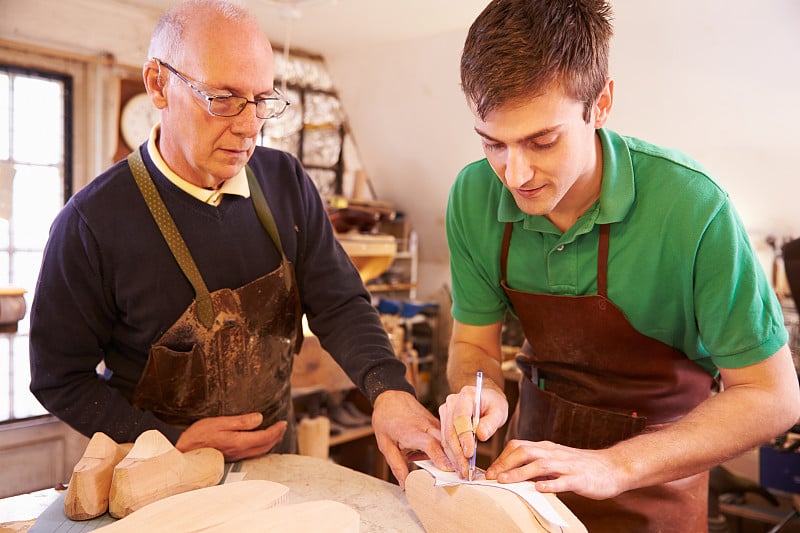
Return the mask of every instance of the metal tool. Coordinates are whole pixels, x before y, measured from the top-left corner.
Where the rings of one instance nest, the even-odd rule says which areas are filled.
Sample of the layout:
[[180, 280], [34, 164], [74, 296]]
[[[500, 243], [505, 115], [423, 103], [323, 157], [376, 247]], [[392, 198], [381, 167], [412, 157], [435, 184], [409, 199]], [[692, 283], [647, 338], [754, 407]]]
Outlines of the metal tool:
[[474, 409], [472, 419], [472, 424], [474, 440], [475, 445], [473, 454], [469, 460], [468, 475], [468, 480], [472, 481], [474, 478], [476, 468], [477, 450], [478, 441], [476, 431], [480, 417], [480, 408], [483, 374], [481, 370], [476, 373], [475, 398]]

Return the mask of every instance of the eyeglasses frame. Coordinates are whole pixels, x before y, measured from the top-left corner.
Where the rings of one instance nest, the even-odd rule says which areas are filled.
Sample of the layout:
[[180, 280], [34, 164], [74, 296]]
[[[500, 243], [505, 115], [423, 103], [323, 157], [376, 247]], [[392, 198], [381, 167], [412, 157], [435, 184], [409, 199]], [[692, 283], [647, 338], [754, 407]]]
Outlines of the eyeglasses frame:
[[[205, 83], [189, 79], [168, 63], [158, 58], [152, 58], [160, 67], [162, 65], [182, 81], [198, 95], [208, 103], [207, 111], [210, 115], [227, 118], [238, 116], [246, 108], [247, 104], [252, 104], [256, 106], [256, 112], [258, 109], [258, 104], [262, 101], [275, 100], [283, 102], [285, 106], [281, 112], [267, 117], [256, 117], [266, 120], [282, 116], [286, 109], [292, 103], [277, 88], [273, 87], [273, 96], [256, 100], [249, 100], [245, 97], [239, 96], [227, 91], [215, 89]], [[220, 98], [232, 98], [230, 97], [241, 99], [246, 102], [240, 107], [238, 112], [232, 115], [221, 115], [212, 111], [211, 108], [213, 101]], [[200, 88], [201, 85], [205, 90]]]

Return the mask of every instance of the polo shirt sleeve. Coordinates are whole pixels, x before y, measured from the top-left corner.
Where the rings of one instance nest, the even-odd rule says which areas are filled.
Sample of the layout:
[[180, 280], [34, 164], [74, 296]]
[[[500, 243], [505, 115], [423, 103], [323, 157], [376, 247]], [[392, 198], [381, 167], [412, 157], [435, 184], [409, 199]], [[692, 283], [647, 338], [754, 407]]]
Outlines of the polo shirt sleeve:
[[497, 212], [500, 187], [492, 187], [497, 181], [496, 177], [480, 170], [481, 161], [466, 167], [459, 175], [451, 190], [446, 213], [446, 230], [450, 255], [450, 263], [453, 305], [451, 310], [453, 318], [465, 324], [479, 326], [494, 324], [504, 319], [506, 310], [510, 307], [500, 283], [499, 253], [504, 225], [497, 220]]
[[694, 295], [697, 323], [701, 340], [716, 366], [724, 368], [739, 368], [765, 360], [776, 352], [789, 340], [779, 303], [754, 252], [741, 220], [731, 203], [727, 201], [723, 204], [709, 223], [699, 243], [696, 262]]

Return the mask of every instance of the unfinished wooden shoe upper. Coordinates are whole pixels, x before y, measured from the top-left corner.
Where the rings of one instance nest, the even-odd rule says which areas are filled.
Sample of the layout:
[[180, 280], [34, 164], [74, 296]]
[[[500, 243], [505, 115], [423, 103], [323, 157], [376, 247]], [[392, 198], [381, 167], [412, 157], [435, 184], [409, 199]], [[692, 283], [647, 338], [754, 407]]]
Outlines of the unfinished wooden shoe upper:
[[183, 453], [177, 450], [165, 436], [156, 430], [149, 430], [139, 436], [127, 456], [115, 466], [109, 497], [109, 512], [113, 517], [121, 518], [146, 505], [170, 496], [192, 490], [216, 485], [221, 479], [224, 469], [224, 458], [221, 452], [212, 448], [203, 448]]
[[114, 467], [122, 460], [132, 447], [133, 443], [118, 444], [104, 433], [98, 432], [92, 436], [81, 458], [74, 467], [64, 500], [64, 512], [67, 517], [73, 520], [88, 520], [104, 514], [108, 509], [110, 489], [113, 475]]

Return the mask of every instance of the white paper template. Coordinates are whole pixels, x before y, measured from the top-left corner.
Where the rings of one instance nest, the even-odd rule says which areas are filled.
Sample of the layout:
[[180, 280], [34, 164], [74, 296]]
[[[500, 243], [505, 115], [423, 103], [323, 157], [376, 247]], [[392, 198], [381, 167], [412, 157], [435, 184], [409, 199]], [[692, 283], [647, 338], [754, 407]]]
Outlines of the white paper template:
[[513, 492], [524, 500], [545, 520], [554, 526], [567, 527], [567, 523], [561, 516], [537, 490], [532, 482], [500, 483], [495, 480], [486, 480], [484, 470], [477, 468], [475, 472], [475, 479], [471, 481], [460, 478], [457, 473], [444, 471], [435, 466], [433, 462], [429, 460], [414, 461], [416, 465], [428, 471], [435, 479], [435, 486], [450, 486], [466, 484], [496, 487]]

